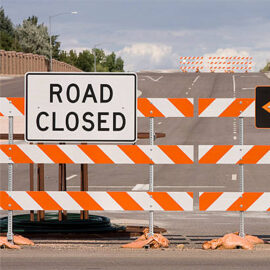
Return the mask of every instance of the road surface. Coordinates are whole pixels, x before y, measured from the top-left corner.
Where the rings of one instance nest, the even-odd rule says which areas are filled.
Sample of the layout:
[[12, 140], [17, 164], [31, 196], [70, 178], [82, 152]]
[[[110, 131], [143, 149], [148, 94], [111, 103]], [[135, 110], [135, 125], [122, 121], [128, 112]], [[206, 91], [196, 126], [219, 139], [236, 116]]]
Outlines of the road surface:
[[[261, 73], [237, 73], [233, 74], [215, 73], [163, 73], [143, 72], [138, 74], [138, 88], [142, 97], [182, 98], [186, 97], [195, 99], [195, 109], [197, 105], [197, 98], [243, 97], [254, 98], [254, 89], [256, 85], [270, 85], [270, 79]], [[195, 191], [195, 209], [198, 209], [198, 191], [239, 191], [238, 165], [200, 165], [196, 163], [191, 165], [161, 165], [155, 166], [155, 191]], [[165, 132], [167, 137], [156, 140], [155, 144], [185, 144], [189, 145], [208, 144], [238, 144], [239, 139], [238, 118], [195, 118], [155, 118], [155, 132]], [[198, 236], [203, 235], [222, 235], [227, 232], [239, 230], [239, 224], [238, 213], [205, 213], [196, 211], [192, 213], [155, 213], [155, 224], [166, 228], [170, 235]], [[89, 190], [98, 190], [103, 191], [108, 190], [119, 191], [142, 190], [148, 188], [148, 165], [89, 165]], [[269, 165], [245, 165], [245, 191], [270, 192]], [[270, 234], [269, 213], [248, 213], [246, 217], [246, 232], [253, 234], [259, 234], [268, 239]], [[244, 123], [244, 144], [269, 144], [269, 136], [270, 130], [259, 130], [254, 128], [254, 118], [245, 118]], [[0, 96], [23, 97], [23, 77], [0, 80]], [[105, 214], [117, 223], [132, 224], [148, 224], [148, 213], [123, 213], [111, 212]], [[15, 164], [14, 190], [25, 190], [29, 189], [28, 165], [21, 165]], [[58, 190], [58, 165], [45, 165], [45, 190]], [[79, 190], [80, 180], [80, 165], [67, 165], [68, 190]], [[1, 165], [1, 190], [7, 190], [7, 165]], [[145, 132], [149, 130], [149, 119], [145, 118], [138, 121], [139, 132]], [[148, 140], [138, 140], [137, 144], [147, 144]], [[103, 211], [96, 213], [105, 215]]]

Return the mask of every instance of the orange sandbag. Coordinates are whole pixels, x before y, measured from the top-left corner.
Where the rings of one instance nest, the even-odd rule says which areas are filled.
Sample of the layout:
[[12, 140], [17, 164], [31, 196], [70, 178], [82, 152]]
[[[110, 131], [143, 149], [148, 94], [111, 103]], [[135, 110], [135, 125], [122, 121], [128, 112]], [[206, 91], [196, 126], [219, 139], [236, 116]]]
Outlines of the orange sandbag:
[[121, 248], [132, 248], [136, 249], [143, 248], [146, 246], [151, 246], [149, 247], [155, 249], [160, 248], [167, 248], [169, 245], [169, 240], [166, 238], [161, 234], [155, 234], [152, 236], [148, 236], [149, 230], [147, 229], [146, 228], [143, 232], [143, 236], [142, 234], [139, 238], [132, 242], [121, 246], [123, 247]]
[[205, 242], [202, 247], [204, 249], [234, 249], [239, 247], [243, 249], [249, 250], [253, 249], [255, 244], [262, 244], [265, 242], [264, 241], [255, 236], [247, 235], [244, 238], [240, 237], [238, 232], [224, 235], [222, 238], [214, 239], [210, 241]]
[[20, 235], [14, 235], [13, 240], [15, 244], [20, 245], [27, 245], [34, 246], [34, 242], [29, 239], [24, 237]]
[[7, 237], [0, 237], [0, 247], [3, 248], [16, 249], [20, 249], [20, 246], [12, 244], [7, 241]]

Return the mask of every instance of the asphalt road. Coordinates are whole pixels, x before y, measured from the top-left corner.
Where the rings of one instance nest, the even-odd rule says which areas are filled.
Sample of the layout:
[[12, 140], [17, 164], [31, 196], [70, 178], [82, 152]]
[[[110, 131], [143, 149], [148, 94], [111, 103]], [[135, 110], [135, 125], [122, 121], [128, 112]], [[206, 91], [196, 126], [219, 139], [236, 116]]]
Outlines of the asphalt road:
[[65, 249], [57, 247], [51, 248], [42, 248], [37, 247], [33, 248], [26, 248], [20, 251], [0, 251], [1, 260], [0, 265], [2, 270], [24, 270], [33, 269], [37, 270], [48, 269], [66, 269], [91, 269], [95, 270], [104, 269], [114, 269], [118, 270], [127, 269], [133, 270], [134, 269], [182, 269], [189, 270], [198, 269], [206, 270], [243, 269], [250, 270], [252, 269], [265, 270], [269, 269], [270, 259], [270, 250], [250, 251], [233, 250], [221, 251], [185, 250], [170, 249], [168, 250], [122, 250], [111, 248], [89, 248], [75, 249], [73, 248]]
[[[233, 74], [215, 73], [158, 73], [147, 72], [138, 74], [138, 88], [142, 93], [141, 97], [170, 97], [181, 98], [186, 97], [195, 98], [195, 109], [197, 102], [197, 98], [218, 97], [254, 97], [254, 89], [256, 85], [270, 85], [270, 79], [261, 73], [237, 73]], [[200, 165], [196, 163], [192, 165], [163, 165], [155, 166], [155, 191], [196, 191], [195, 202], [195, 209], [198, 209], [197, 192], [202, 191], [238, 191], [239, 186], [237, 165]], [[189, 144], [193, 145], [204, 144], [238, 144], [238, 119], [230, 118], [195, 118], [155, 118], [155, 132], [166, 132], [166, 137], [156, 140], [155, 144]], [[196, 235], [224, 234], [224, 233], [238, 230], [238, 213], [204, 213], [196, 211], [192, 213], [155, 213], [155, 225], [165, 226], [169, 234]], [[135, 188], [147, 188], [148, 180], [148, 165], [89, 165], [89, 190], [125, 190], [129, 191]], [[269, 165], [245, 165], [245, 191], [263, 192], [269, 192]], [[246, 221], [246, 229], [248, 233], [264, 235], [268, 239], [270, 234], [269, 213], [248, 213]], [[245, 132], [244, 139], [245, 144], [269, 144], [269, 130], [259, 130], [254, 128], [254, 118], [245, 118], [244, 123]], [[17, 78], [6, 80], [0, 80], [0, 96], [23, 96], [23, 78]], [[142, 223], [147, 224], [148, 220], [147, 213], [105, 213], [115, 222], [134, 224]], [[15, 165], [14, 190], [25, 190], [29, 188], [28, 165]], [[58, 167], [54, 165], [45, 165], [45, 190], [58, 190]], [[80, 166], [70, 164], [67, 168], [68, 190], [79, 190], [80, 180]], [[1, 190], [7, 190], [7, 166], [0, 165], [1, 175]], [[138, 121], [139, 132], [149, 131], [149, 119], [145, 118]], [[138, 140], [138, 144], [147, 144], [148, 140]], [[235, 124], [237, 129], [233, 130]]]

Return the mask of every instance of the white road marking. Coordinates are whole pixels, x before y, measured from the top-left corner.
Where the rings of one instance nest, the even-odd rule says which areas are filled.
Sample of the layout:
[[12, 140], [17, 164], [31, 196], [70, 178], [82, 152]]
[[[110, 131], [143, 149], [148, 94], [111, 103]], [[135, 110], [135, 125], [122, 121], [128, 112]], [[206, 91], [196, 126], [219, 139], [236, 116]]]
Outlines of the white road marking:
[[132, 189], [132, 191], [141, 190], [149, 190], [149, 184], [136, 184]]
[[192, 87], [194, 85], [199, 78], [201, 76], [198, 75], [194, 80], [192, 83]]
[[236, 91], [235, 78], [234, 74], [232, 77], [233, 79], [233, 96], [235, 99], [236, 94], [235, 96], [236, 92], [235, 94]]
[[156, 82], [157, 82], [164, 77], [162, 76], [158, 77], [160, 78], [155, 79], [150, 76], [143, 76], [147, 78], [148, 78], [153, 81]]
[[70, 180], [76, 177], [78, 175], [75, 174], [73, 175], [72, 175], [66, 178], [66, 180]]
[[142, 91], [138, 89], [137, 92], [137, 97], [138, 97], [142, 95]]
[[163, 122], [158, 122], [158, 125], [161, 125], [162, 123]]
[[237, 180], [237, 174], [232, 174], [232, 180], [235, 181]]
[[255, 86], [254, 88], [241, 88], [241, 90], [255, 90]]
[[241, 77], [247, 78], [248, 77], [252, 78], [259, 77], [264, 77], [259, 75], [243, 76], [244, 75], [240, 76]]
[[237, 138], [237, 136], [233, 136], [233, 139], [236, 140]]

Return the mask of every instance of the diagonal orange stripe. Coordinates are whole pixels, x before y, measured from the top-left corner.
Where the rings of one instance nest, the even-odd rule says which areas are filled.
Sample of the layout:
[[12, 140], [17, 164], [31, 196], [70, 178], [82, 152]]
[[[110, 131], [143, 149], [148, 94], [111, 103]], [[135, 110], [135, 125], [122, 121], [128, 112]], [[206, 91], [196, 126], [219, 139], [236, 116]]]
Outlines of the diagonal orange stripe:
[[[236, 200], [227, 210], [228, 211], [246, 211], [257, 199], [263, 195], [263, 193], [261, 192], [256, 192], [258, 193], [253, 192], [249, 192], [247, 193], [243, 193], [242, 199], [241, 197]], [[242, 208], [241, 206], [242, 204]]]
[[210, 149], [204, 156], [200, 158], [199, 163], [202, 164], [215, 164], [233, 147], [233, 145], [215, 145], [210, 148]]
[[114, 164], [114, 162], [96, 145], [78, 145], [78, 146], [94, 163], [101, 164]]
[[101, 211], [104, 210], [87, 192], [69, 191], [67, 193], [85, 210], [97, 211]]
[[107, 192], [124, 210], [129, 211], [140, 211], [145, 210], [126, 192]]
[[216, 98], [200, 98], [198, 101], [198, 114], [200, 115], [215, 99]]
[[193, 197], [193, 192], [187, 192], [192, 199]]
[[186, 117], [193, 117], [194, 115], [194, 107], [192, 103], [188, 99], [184, 98], [169, 98], [168, 100]]
[[14, 106], [24, 115], [24, 98], [20, 97], [7, 97], [8, 100], [11, 101]]
[[41, 144], [37, 146], [55, 163], [75, 163], [56, 145], [41, 145]]
[[193, 162], [180, 148], [176, 145], [158, 145], [158, 146], [172, 161], [176, 164], [193, 164]]
[[[152, 104], [150, 102], [147, 98], [139, 98], [138, 101], [138, 110], [146, 117], [164, 117], [164, 115]], [[151, 112], [152, 110], [152, 114]]]
[[23, 210], [23, 208], [19, 207], [21, 206], [17, 204], [16, 201], [15, 201], [10, 197], [6, 191], [0, 191], [0, 207], [4, 210]]
[[[11, 160], [15, 163], [33, 163], [33, 162], [20, 148], [16, 145], [0, 145], [0, 149], [9, 157], [11, 157]], [[9, 150], [10, 149], [12, 150]]]
[[256, 164], [266, 153], [270, 151], [270, 146], [266, 145], [255, 145], [243, 156], [242, 160], [239, 160], [237, 164]]
[[56, 201], [49, 196], [47, 192], [43, 191], [27, 191], [27, 192], [40, 206], [42, 208], [45, 210], [64, 210]]
[[5, 116], [1, 113], [0, 111], [0, 116]]
[[224, 192], [204, 192], [199, 198], [199, 210], [202, 211], [206, 211], [223, 193]]
[[218, 116], [221, 117], [238, 117], [240, 114], [242, 112], [255, 100], [251, 98], [244, 98], [242, 99], [238, 98], [234, 100], [231, 105], [230, 105]]
[[148, 192], [149, 195], [166, 211], [182, 211], [184, 210], [172, 197], [171, 198], [167, 192]]
[[118, 145], [118, 146], [132, 161], [136, 164], [154, 164], [154, 163], [140, 148], [136, 145]]

